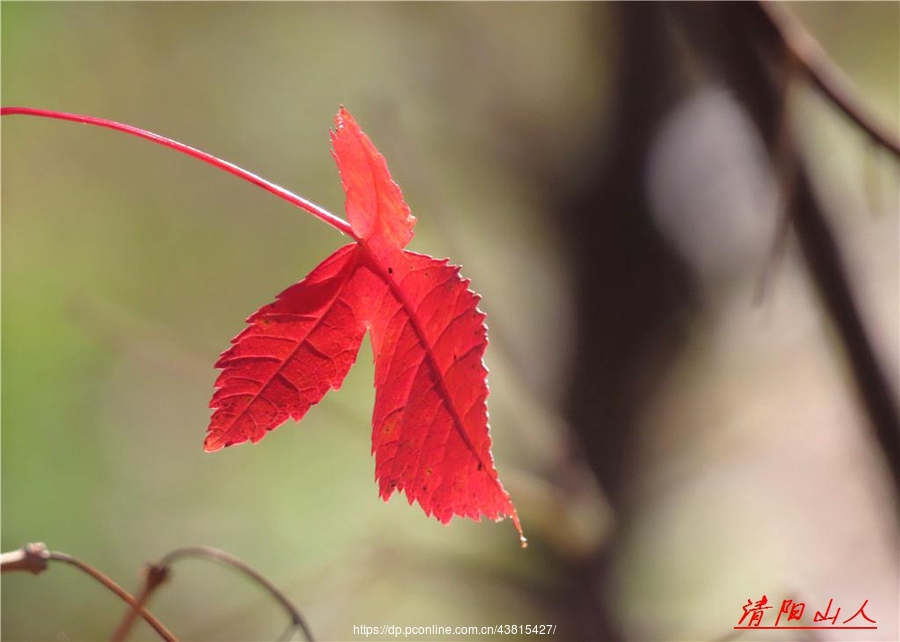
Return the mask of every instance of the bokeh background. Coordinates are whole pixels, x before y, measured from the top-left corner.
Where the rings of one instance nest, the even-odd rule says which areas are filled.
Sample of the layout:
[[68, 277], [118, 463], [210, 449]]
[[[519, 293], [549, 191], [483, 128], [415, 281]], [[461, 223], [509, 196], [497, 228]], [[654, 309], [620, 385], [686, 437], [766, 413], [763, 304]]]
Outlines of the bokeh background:
[[[807, 602], [806, 622], [832, 598], [844, 621], [864, 603], [878, 631], [812, 631], [809, 640], [898, 639], [898, 492], [876, 442], [836, 331], [819, 301], [793, 236], [772, 258], [779, 218], [778, 178], [750, 118], [726, 86], [707, 73], [683, 26], [665, 6], [609, 4], [2, 3], [2, 103], [97, 115], [154, 130], [235, 162], [340, 214], [343, 200], [327, 140], [337, 106], [347, 106], [384, 155], [419, 221], [411, 248], [462, 263], [488, 314], [491, 424], [497, 468], [516, 504], [532, 546], [521, 551], [511, 524], [455, 520], [446, 528], [400, 498], [378, 500], [369, 450], [372, 368], [367, 342], [341, 391], [328, 395], [301, 423], [282, 426], [257, 445], [202, 453], [216, 358], [250, 315], [345, 241], [330, 228], [255, 187], [166, 149], [113, 132], [47, 120], [8, 116], [2, 124], [2, 550], [37, 540], [89, 562], [136, 591], [142, 564], [188, 543], [220, 547], [258, 569], [296, 601], [320, 640], [355, 640], [353, 625], [450, 626], [556, 623], [555, 639], [704, 640], [797, 639], [785, 631], [738, 635], [733, 629], [748, 598]], [[898, 389], [898, 167], [812, 91], [799, 85], [790, 92], [789, 126], [847, 264], [854, 294], [893, 395]], [[806, 3], [788, 7], [847, 73], [872, 111], [896, 132], [900, 107], [900, 4]], [[227, 568], [186, 560], [151, 602], [152, 611], [183, 640], [259, 640], [277, 638], [287, 623], [277, 604]], [[115, 597], [70, 568], [53, 566], [44, 575], [3, 574], [1, 635], [6, 640], [106, 639], [125, 609]], [[152, 631], [139, 623], [132, 638], [152, 639]]]

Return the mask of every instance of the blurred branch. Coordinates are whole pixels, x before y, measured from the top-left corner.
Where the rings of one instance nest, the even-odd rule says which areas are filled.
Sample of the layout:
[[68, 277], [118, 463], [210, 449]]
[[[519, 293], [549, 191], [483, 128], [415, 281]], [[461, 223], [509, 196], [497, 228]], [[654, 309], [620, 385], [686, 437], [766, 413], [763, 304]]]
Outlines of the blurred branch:
[[106, 575], [89, 565], [65, 553], [49, 551], [44, 543], [34, 543], [23, 546], [20, 550], [0, 554], [0, 571], [4, 572], [13, 571], [26, 571], [37, 575], [47, 569], [47, 561], [58, 561], [71, 565], [92, 577], [132, 607], [131, 612], [141, 615], [150, 626], [166, 641], [176, 642], [175, 636], [170, 632], [132, 596]]
[[290, 616], [291, 623], [280, 639], [288, 639], [296, 629], [302, 631], [305, 638], [311, 642], [314, 638], [308, 625], [295, 605], [288, 599], [286, 595], [256, 570], [237, 558], [215, 548], [198, 546], [175, 549], [165, 555], [159, 562], [148, 567], [144, 584], [137, 600], [132, 604], [133, 608], [126, 613], [113, 635], [112, 640], [118, 642], [125, 640], [136, 619], [137, 611], [146, 604], [157, 587], [167, 580], [171, 572], [171, 565], [180, 559], [193, 557], [211, 559], [232, 567], [256, 582], [281, 604]]
[[[794, 161], [790, 214], [792, 226], [797, 235], [806, 265], [823, 306], [835, 325], [855, 380], [856, 388], [893, 479], [896, 490], [900, 490], [900, 412], [894, 390], [889, 383], [869, 336], [853, 291], [839, 245], [813, 189], [804, 163], [798, 156]], [[774, 158], [784, 117], [783, 110], [784, 75], [790, 67], [788, 61], [797, 54], [777, 32], [778, 38], [773, 38], [772, 20], [767, 8], [758, 3], [676, 3], [669, 6], [680, 21], [709, 69], [716, 71], [743, 103]]]
[[791, 89], [794, 81], [801, 72], [801, 61], [792, 50], [785, 50], [785, 70], [783, 76], [778, 107], [778, 127], [773, 145], [772, 154], [773, 172], [779, 184], [778, 191], [780, 198], [778, 213], [777, 227], [769, 249], [768, 258], [764, 261], [754, 297], [755, 303], [761, 304], [766, 296], [770, 279], [776, 268], [787, 252], [791, 228], [791, 210], [795, 193], [798, 164], [797, 159], [797, 152], [792, 134], [790, 114], [793, 100]]
[[[688, 335], [687, 319], [696, 302], [694, 283], [685, 263], [666, 241], [654, 221], [647, 188], [647, 164], [662, 122], [681, 92], [684, 75], [664, 4], [626, 3], [593, 4], [594, 31], [606, 34], [605, 22], [613, 18], [617, 44], [611, 126], [602, 122], [600, 113], [577, 109], [577, 126], [583, 134], [583, 145], [568, 175], [560, 177], [551, 172], [541, 177], [548, 205], [567, 236], [575, 306], [575, 338], [566, 413], [578, 441], [579, 453], [587, 462], [611, 504], [617, 521], [628, 521], [628, 487], [633, 469], [630, 459], [637, 428], [644, 419], [648, 400], [659, 389]], [[615, 609], [621, 602], [614, 579], [619, 545], [626, 536], [624, 525], [611, 534], [611, 544], [587, 558], [566, 565], [567, 584], [560, 598], [581, 639], [614, 641], [626, 639], [625, 623]], [[601, 37], [591, 39], [598, 60], [610, 54]]]
[[754, 9], [759, 12], [760, 20], [754, 22], [762, 37], [769, 41], [776, 40], [799, 62], [803, 71], [817, 89], [876, 143], [892, 153], [895, 157], [900, 158], [900, 137], [873, 116], [864, 105], [851, 81], [829, 57], [818, 43], [800, 23], [790, 15], [789, 11], [777, 3], [767, 2], [757, 2]]
[[881, 179], [881, 148], [874, 143], [870, 143], [872, 149], [869, 153], [865, 155], [866, 162], [865, 175], [865, 194], [871, 214], [877, 218], [884, 214], [885, 209], [882, 191], [883, 189]]

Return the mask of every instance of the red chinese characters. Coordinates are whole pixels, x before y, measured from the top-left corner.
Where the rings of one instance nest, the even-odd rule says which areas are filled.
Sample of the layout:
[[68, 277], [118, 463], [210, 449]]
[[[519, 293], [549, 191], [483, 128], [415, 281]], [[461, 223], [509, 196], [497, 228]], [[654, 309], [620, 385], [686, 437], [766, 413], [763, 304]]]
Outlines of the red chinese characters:
[[748, 623], [748, 627], [759, 627], [765, 610], [773, 608], [772, 606], [766, 606], [768, 601], [766, 595], [763, 595], [761, 599], [754, 604], [748, 597], [747, 604], [742, 606], [744, 613], [738, 623], [739, 625], [743, 623], [749, 614], [750, 618]]
[[795, 620], [800, 621], [802, 617], [805, 607], [805, 603], [797, 603], [790, 599], [785, 599], [782, 603], [781, 609], [775, 624], [776, 628], [779, 625], [782, 615], [787, 615], [787, 621]]
[[[767, 595], [763, 595], [760, 599], [755, 602], [748, 598], [746, 604], [741, 606], [743, 613], [734, 629], [849, 629], [865, 630], [877, 629], [877, 622], [865, 613], [865, 608], [868, 603], [868, 598], [864, 601], [857, 611], [850, 617], [838, 624], [841, 608], [835, 604], [833, 599], [829, 599], [824, 611], [816, 610], [811, 623], [807, 620], [804, 624], [803, 616], [806, 608], [806, 603], [788, 599], [783, 599], [774, 625], [763, 625], [763, 619], [766, 611], [774, 607], [768, 603]], [[819, 624], [827, 622], [831, 624]], [[854, 625], [849, 624], [855, 621]]]

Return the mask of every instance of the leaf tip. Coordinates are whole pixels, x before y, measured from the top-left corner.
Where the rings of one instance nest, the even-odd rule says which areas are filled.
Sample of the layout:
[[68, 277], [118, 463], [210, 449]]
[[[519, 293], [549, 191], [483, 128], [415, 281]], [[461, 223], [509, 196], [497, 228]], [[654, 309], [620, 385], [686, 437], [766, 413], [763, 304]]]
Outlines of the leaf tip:
[[352, 127], [358, 127], [355, 120], [342, 103], [334, 119], [336, 128], [340, 129], [348, 125]]
[[203, 448], [206, 453], [212, 453], [222, 449], [224, 446], [220, 439], [217, 438], [212, 435], [208, 435], [204, 442]]

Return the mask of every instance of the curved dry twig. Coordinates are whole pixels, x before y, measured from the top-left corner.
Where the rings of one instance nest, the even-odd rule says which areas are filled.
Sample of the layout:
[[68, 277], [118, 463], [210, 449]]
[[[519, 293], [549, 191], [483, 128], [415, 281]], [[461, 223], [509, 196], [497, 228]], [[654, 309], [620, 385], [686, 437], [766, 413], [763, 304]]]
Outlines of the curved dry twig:
[[141, 616], [163, 639], [172, 642], [177, 642], [177, 638], [132, 596], [114, 581], [103, 573], [86, 563], [65, 553], [48, 550], [44, 543], [33, 543], [24, 545], [21, 549], [0, 555], [0, 571], [4, 572], [13, 571], [25, 571], [38, 574], [46, 570], [48, 561], [56, 561], [68, 564], [91, 576], [100, 583], [132, 607], [129, 611]]
[[228, 565], [249, 577], [266, 590], [280, 603], [289, 614], [291, 623], [279, 639], [288, 639], [296, 630], [300, 630], [309, 642], [313, 642], [314, 638], [309, 627], [299, 610], [284, 593], [261, 574], [241, 560], [221, 550], [204, 546], [191, 546], [173, 550], [162, 557], [159, 562], [148, 567], [147, 576], [134, 608], [130, 609], [123, 617], [111, 640], [118, 642], [125, 640], [136, 618], [135, 608], [144, 606], [156, 588], [168, 578], [171, 572], [171, 565], [180, 559], [194, 557], [211, 559]]

